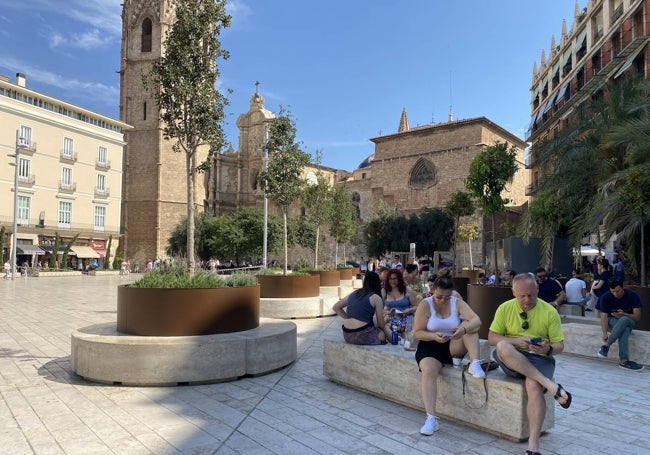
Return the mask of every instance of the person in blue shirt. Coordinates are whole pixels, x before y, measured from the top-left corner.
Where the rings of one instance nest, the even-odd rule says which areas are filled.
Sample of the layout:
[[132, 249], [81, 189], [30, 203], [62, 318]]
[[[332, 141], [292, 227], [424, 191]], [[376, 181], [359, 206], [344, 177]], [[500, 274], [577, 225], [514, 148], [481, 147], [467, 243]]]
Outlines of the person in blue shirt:
[[607, 357], [611, 345], [618, 341], [619, 345], [619, 367], [632, 371], [642, 371], [645, 367], [629, 359], [629, 337], [636, 322], [640, 321], [642, 304], [638, 294], [628, 289], [623, 289], [623, 282], [612, 279], [609, 284], [609, 291], [603, 294], [599, 299], [598, 305], [600, 313], [603, 344], [597, 354], [601, 358]]

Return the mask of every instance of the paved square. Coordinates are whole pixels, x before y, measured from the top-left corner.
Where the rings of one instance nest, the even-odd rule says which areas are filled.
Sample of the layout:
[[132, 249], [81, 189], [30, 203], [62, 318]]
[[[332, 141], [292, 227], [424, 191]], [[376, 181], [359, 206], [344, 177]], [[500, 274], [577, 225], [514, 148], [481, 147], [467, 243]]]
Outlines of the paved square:
[[[293, 365], [270, 375], [219, 384], [162, 388], [133, 388], [95, 384], [83, 380], [70, 372], [70, 332], [77, 328], [116, 320], [116, 285], [132, 281], [132, 277], [102, 276], [17, 278], [13, 281], [0, 280], [0, 449], [3, 454], [391, 454], [523, 454], [526, 446], [443, 420], [440, 431], [427, 438], [418, 434], [425, 417], [420, 412], [333, 384], [322, 375], [322, 339], [328, 334], [337, 334], [341, 325], [337, 317], [293, 321], [298, 325], [298, 359]], [[556, 427], [542, 437], [542, 454], [650, 454], [650, 374], [625, 371], [610, 362], [559, 355], [556, 377], [574, 397], [570, 410], [556, 409]]]

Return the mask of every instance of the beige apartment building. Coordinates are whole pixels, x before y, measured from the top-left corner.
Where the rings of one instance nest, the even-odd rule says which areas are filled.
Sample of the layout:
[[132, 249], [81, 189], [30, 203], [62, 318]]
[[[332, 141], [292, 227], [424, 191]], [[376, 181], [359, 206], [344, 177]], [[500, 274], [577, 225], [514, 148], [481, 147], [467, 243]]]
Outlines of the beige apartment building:
[[[0, 76], [0, 149], [4, 158], [0, 170], [0, 226], [5, 228], [6, 235], [2, 240], [5, 257], [11, 257], [12, 235], [16, 235], [16, 252], [18, 265], [28, 262], [33, 267], [36, 261], [43, 261], [51, 254], [56, 232], [65, 244], [78, 234], [76, 241], [71, 247], [71, 266], [78, 267], [95, 259], [103, 263], [109, 237], [112, 238], [110, 256], [114, 256], [120, 241], [120, 225], [122, 190], [122, 166], [124, 142], [123, 131], [129, 129], [129, 125], [29, 89], [24, 75], [18, 73], [14, 83], [6, 76]], [[13, 233], [14, 215], [14, 180], [17, 174], [18, 181], [16, 215], [18, 227], [17, 233]]]

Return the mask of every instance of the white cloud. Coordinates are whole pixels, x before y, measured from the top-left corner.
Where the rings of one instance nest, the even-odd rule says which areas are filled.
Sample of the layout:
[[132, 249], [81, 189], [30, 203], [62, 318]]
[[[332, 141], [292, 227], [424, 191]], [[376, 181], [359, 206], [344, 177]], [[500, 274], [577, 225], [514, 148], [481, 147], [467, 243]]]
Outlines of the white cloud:
[[40, 68], [24, 61], [17, 60], [6, 56], [0, 55], [0, 60], [3, 66], [9, 68], [15, 68], [22, 73], [27, 74], [27, 87], [29, 87], [30, 81], [35, 81], [55, 87], [65, 91], [67, 95], [64, 99], [68, 102], [68, 97], [73, 97], [83, 100], [83, 99], [92, 100], [108, 106], [113, 106], [119, 98], [119, 86], [110, 86], [105, 84], [94, 82], [81, 81], [77, 79], [63, 76]]

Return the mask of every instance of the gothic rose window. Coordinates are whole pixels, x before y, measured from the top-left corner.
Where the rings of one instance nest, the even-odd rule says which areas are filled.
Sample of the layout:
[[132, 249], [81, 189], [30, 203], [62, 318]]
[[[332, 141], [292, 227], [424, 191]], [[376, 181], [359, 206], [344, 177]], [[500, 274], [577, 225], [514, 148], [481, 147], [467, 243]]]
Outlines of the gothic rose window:
[[437, 178], [435, 166], [428, 159], [420, 158], [413, 167], [410, 172], [409, 182], [409, 186], [412, 187], [422, 188], [431, 186], [437, 183]]

